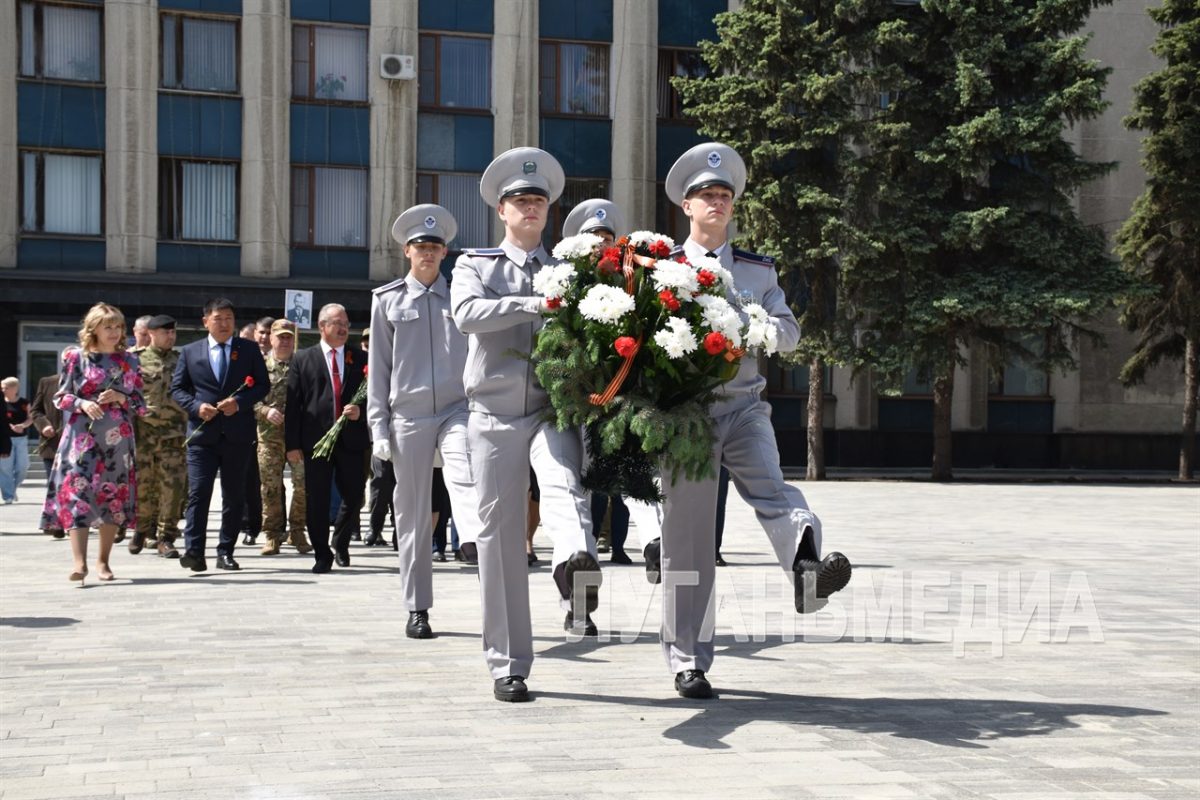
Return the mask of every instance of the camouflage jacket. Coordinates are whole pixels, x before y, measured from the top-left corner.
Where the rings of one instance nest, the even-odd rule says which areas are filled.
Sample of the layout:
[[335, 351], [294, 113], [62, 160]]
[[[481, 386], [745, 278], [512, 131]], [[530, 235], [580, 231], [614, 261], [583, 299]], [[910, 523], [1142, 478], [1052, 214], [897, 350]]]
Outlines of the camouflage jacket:
[[171, 396], [170, 387], [179, 356], [177, 349], [165, 351], [149, 346], [144, 348], [135, 348], [132, 352], [138, 356], [140, 374], [144, 385], [143, 396], [147, 405], [147, 414], [136, 420], [142, 435], [152, 435], [160, 438], [181, 437], [185, 435], [187, 419], [186, 413]]
[[286, 413], [287, 379], [291, 361], [279, 361], [269, 354], [266, 358], [267, 371], [270, 381], [270, 389], [266, 397], [255, 408], [255, 417], [258, 423], [258, 435], [260, 441], [277, 441], [282, 443], [284, 432], [283, 425], [275, 426], [267, 420], [267, 411], [273, 408], [282, 413]]

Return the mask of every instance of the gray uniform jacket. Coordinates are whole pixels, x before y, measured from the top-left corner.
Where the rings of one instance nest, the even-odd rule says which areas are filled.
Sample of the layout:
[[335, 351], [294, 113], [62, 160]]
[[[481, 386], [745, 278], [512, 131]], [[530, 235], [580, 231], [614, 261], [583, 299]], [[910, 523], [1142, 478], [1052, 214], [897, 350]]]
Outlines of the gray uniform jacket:
[[546, 393], [536, 382], [532, 364], [513, 353], [530, 354], [536, 335], [544, 323], [540, 310], [543, 300], [532, 291], [532, 277], [541, 267], [554, 262], [541, 245], [530, 255], [506, 240], [499, 248], [468, 249], [458, 258], [453, 273], [451, 300], [454, 320], [462, 333], [470, 336], [464, 382], [470, 410], [496, 415], [525, 416], [538, 412], [548, 404]]
[[394, 417], [413, 419], [436, 416], [456, 407], [465, 407], [463, 375], [467, 352], [467, 341], [454, 324], [450, 311], [450, 293], [445, 277], [440, 275], [428, 289], [411, 275], [375, 289], [373, 293], [371, 317], [371, 362], [368, 374], [367, 420], [373, 441], [390, 441], [390, 419]]
[[[726, 299], [736, 305], [747, 302], [755, 302], [762, 306], [777, 324], [777, 352], [790, 352], [797, 347], [800, 336], [800, 326], [787, 303], [785, 295], [778, 282], [774, 259], [734, 248], [727, 243], [719, 255], [720, 263], [732, 273], [736, 291]], [[766, 385], [766, 378], [761, 374], [758, 353], [748, 352], [742, 359], [736, 376], [718, 390], [713, 413], [718, 414], [752, 400], [757, 401]], [[704, 247], [689, 239], [682, 244], [682, 250], [690, 259], [707, 254]]]

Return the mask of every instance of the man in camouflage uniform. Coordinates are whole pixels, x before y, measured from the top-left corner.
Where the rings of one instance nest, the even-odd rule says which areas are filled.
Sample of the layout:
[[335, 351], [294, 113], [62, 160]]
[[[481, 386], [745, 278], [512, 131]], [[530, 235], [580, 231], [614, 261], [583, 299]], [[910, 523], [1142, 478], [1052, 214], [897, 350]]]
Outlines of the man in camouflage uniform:
[[187, 494], [186, 454], [184, 444], [187, 415], [171, 396], [170, 385], [179, 356], [174, 347], [176, 336], [176, 322], [169, 315], [157, 315], [147, 322], [150, 343], [147, 347], [133, 349], [139, 359], [139, 370], [144, 384], [143, 393], [147, 407], [146, 415], [135, 419], [137, 487], [137, 517], [136, 530], [128, 545], [131, 554], [140, 553], [147, 541], [156, 542], [157, 553], [164, 558], [179, 558], [173, 543], [179, 535], [180, 507]]
[[263, 506], [263, 531], [266, 537], [261, 555], [279, 554], [286, 526], [290, 531], [287, 541], [302, 554], [312, 551], [305, 532], [306, 499], [303, 463], [291, 464], [291, 481], [292, 495], [290, 509], [285, 518], [285, 494], [283, 474], [287, 462], [285, 456], [284, 419], [287, 391], [287, 376], [295, 346], [295, 324], [285, 319], [277, 319], [270, 326], [271, 352], [265, 359], [271, 386], [267, 397], [255, 407], [255, 415], [258, 422], [258, 439], [257, 454]]

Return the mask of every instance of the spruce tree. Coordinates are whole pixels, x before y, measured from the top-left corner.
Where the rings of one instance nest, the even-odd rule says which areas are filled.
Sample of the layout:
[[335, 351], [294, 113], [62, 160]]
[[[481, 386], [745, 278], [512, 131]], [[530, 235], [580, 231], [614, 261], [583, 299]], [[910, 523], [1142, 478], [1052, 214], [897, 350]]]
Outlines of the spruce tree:
[[[1086, 320], [1110, 306], [1124, 282], [1100, 232], [1081, 224], [1071, 194], [1112, 167], [1081, 158], [1063, 137], [1067, 126], [1102, 113], [1106, 70], [1084, 56], [1086, 37], [1078, 34], [1097, 0], [924, 0], [920, 3], [874, 3], [865, 25], [879, 93], [862, 138], [867, 165], [854, 188], [857, 225], [885, 245], [872, 263], [843, 272], [844, 288], [863, 325], [870, 329], [863, 346], [884, 386], [896, 387], [910, 369], [932, 382], [934, 403], [933, 479], [952, 478], [950, 415], [955, 366], [964, 361], [963, 349], [976, 342], [993, 343], [1000, 358], [1029, 357], [1045, 368], [1074, 366], [1072, 347]], [[1045, 337], [1045, 350], [1026, 349], [1015, 342], [1031, 335]]]
[[1195, 0], [1167, 0], [1149, 14], [1163, 29], [1151, 50], [1166, 62], [1165, 67], [1140, 81], [1134, 88], [1134, 110], [1124, 121], [1129, 127], [1145, 131], [1143, 165], [1148, 175], [1147, 187], [1134, 203], [1132, 214], [1117, 234], [1119, 256], [1138, 286], [1125, 301], [1122, 320], [1138, 337], [1137, 346], [1119, 376], [1126, 385], [1140, 383], [1150, 368], [1164, 360], [1182, 360], [1185, 393], [1179, 466], [1179, 479], [1190, 480], [1193, 473], [1200, 360], [1200, 7]]

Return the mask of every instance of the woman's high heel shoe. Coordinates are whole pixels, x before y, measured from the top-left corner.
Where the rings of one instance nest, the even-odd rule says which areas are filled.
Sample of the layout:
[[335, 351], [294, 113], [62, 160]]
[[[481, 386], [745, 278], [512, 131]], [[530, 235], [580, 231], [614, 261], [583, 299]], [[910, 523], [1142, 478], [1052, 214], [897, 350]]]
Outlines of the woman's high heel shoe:
[[73, 583], [78, 582], [81, 588], [84, 586], [86, 576], [88, 572], [85, 566], [81, 571], [72, 571], [69, 576], [69, 581]]
[[98, 567], [98, 579], [103, 582], [109, 582], [114, 580], [115, 576], [109, 567]]

